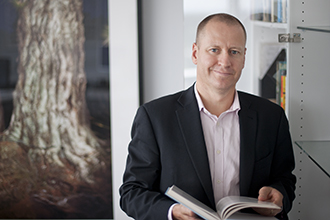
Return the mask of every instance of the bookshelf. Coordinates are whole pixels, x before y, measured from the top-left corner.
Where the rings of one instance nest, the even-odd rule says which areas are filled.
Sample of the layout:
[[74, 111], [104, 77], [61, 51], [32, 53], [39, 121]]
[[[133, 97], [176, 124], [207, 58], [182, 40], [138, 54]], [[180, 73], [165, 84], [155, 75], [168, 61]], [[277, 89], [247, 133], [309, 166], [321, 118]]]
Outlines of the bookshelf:
[[307, 27], [303, 26], [299, 26], [296, 28], [303, 30], [307, 30], [319, 32], [325, 32], [330, 33], [330, 26], [309, 26]]
[[[271, 8], [265, 10], [264, 6], [277, 2], [269, 0], [251, 0], [251, 9], [253, 48], [253, 66], [255, 90], [257, 94], [262, 95], [263, 87], [261, 82], [264, 77], [270, 75], [269, 70], [276, 62], [282, 50], [285, 50], [287, 67], [286, 76], [286, 101], [285, 110], [289, 120], [292, 138], [294, 142], [294, 147], [296, 163], [295, 175], [297, 176], [296, 195], [293, 208], [289, 215], [290, 219], [306, 220], [311, 219], [321, 219], [330, 215], [329, 204], [330, 193], [329, 189], [330, 179], [319, 166], [321, 162], [310, 154], [306, 154], [306, 149], [301, 148], [301, 143], [308, 143], [308, 152], [329, 157], [329, 145], [318, 147], [319, 142], [329, 143], [330, 137], [330, 119], [329, 106], [330, 83], [329, 64], [330, 42], [330, 15], [328, 11], [330, 7], [330, 1], [318, 0], [286, 0], [286, 9], [287, 19], [284, 23], [265, 21], [259, 14], [269, 14]], [[278, 34], [289, 34], [291, 39], [295, 33], [301, 37], [299, 42], [278, 43]], [[273, 83], [273, 92], [277, 90]], [[310, 201], [318, 201], [311, 205]], [[265, 87], [269, 89], [269, 85]]]
[[[278, 67], [279, 67], [280, 63], [286, 63], [287, 49], [287, 45], [278, 42], [278, 34], [288, 33], [287, 12], [287, 1], [269, 0], [251, 0], [251, 12], [252, 32], [253, 44], [252, 42], [253, 58], [253, 71], [255, 74], [254, 92], [261, 96], [281, 105], [281, 95], [279, 95], [281, 91], [283, 92], [284, 85], [286, 85], [286, 81], [281, 80]], [[283, 101], [282, 108], [286, 108]]]
[[283, 23], [271, 22], [267, 22], [255, 20], [253, 20], [253, 22], [254, 26], [265, 27], [271, 29], [287, 29], [287, 23]]
[[330, 162], [329, 158], [330, 152], [330, 141], [296, 141], [295, 144], [313, 161], [330, 179]]

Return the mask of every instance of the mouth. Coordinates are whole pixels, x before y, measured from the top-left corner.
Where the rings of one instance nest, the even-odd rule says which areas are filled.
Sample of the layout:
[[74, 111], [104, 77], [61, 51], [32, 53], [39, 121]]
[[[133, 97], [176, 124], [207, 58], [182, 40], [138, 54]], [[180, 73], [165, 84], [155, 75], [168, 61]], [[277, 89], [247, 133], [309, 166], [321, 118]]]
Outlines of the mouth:
[[219, 70], [212, 70], [216, 75], [225, 76], [229, 76], [234, 75], [230, 72]]

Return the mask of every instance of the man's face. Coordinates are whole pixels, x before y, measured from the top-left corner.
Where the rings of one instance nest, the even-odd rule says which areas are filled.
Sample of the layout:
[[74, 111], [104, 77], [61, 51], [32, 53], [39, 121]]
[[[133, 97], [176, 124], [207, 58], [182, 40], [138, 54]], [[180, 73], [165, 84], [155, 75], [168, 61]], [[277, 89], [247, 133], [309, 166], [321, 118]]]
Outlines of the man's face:
[[242, 69], [244, 68], [245, 56], [246, 49], [245, 48], [245, 37], [243, 29], [239, 24], [229, 25], [222, 22], [210, 20], [199, 35], [198, 42], [193, 44], [192, 59], [197, 66], [197, 86], [209, 89], [216, 90], [217, 92], [224, 93], [235, 90], [235, 86], [240, 77]]

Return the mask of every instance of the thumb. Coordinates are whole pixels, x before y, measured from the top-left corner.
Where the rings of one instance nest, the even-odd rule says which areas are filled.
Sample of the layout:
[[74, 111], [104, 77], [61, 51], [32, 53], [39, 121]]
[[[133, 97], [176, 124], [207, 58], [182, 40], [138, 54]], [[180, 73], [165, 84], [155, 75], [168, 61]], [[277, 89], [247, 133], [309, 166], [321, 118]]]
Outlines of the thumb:
[[269, 187], [262, 187], [259, 191], [258, 201], [259, 200], [264, 201], [269, 200], [270, 195], [271, 191], [271, 188]]

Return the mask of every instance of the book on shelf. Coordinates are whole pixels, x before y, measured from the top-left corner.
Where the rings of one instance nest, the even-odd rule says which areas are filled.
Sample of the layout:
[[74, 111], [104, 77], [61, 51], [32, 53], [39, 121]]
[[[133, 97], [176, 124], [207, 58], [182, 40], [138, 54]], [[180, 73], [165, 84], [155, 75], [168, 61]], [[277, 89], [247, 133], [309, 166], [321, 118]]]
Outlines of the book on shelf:
[[276, 103], [282, 107], [284, 110], [285, 108], [285, 96], [286, 74], [286, 61], [276, 61], [276, 73], [274, 74], [274, 78], [276, 78]]
[[268, 22], [271, 21], [271, 0], [264, 0], [262, 1], [263, 9], [263, 20], [264, 22]]
[[286, 95], [285, 97], [286, 91], [286, 76], [287, 66], [286, 61], [277, 61], [276, 66], [277, 70], [276, 74], [277, 80], [277, 95], [276, 100], [279, 105], [284, 109], [285, 109], [285, 103]]
[[276, 0], [271, 0], [270, 5], [271, 10], [270, 17], [270, 21], [273, 22], [277, 22], [278, 20], [278, 1]]
[[177, 202], [185, 206], [204, 219], [209, 220], [224, 220], [228, 218], [239, 211], [246, 208], [265, 208], [277, 210], [282, 209], [274, 203], [268, 202], [259, 201], [255, 198], [238, 196], [229, 196], [225, 197], [219, 201], [216, 205], [217, 211], [215, 211], [190, 195], [174, 185], [168, 188], [165, 194]]
[[287, 0], [279, 0], [278, 3], [278, 22], [281, 23], [287, 23]]

